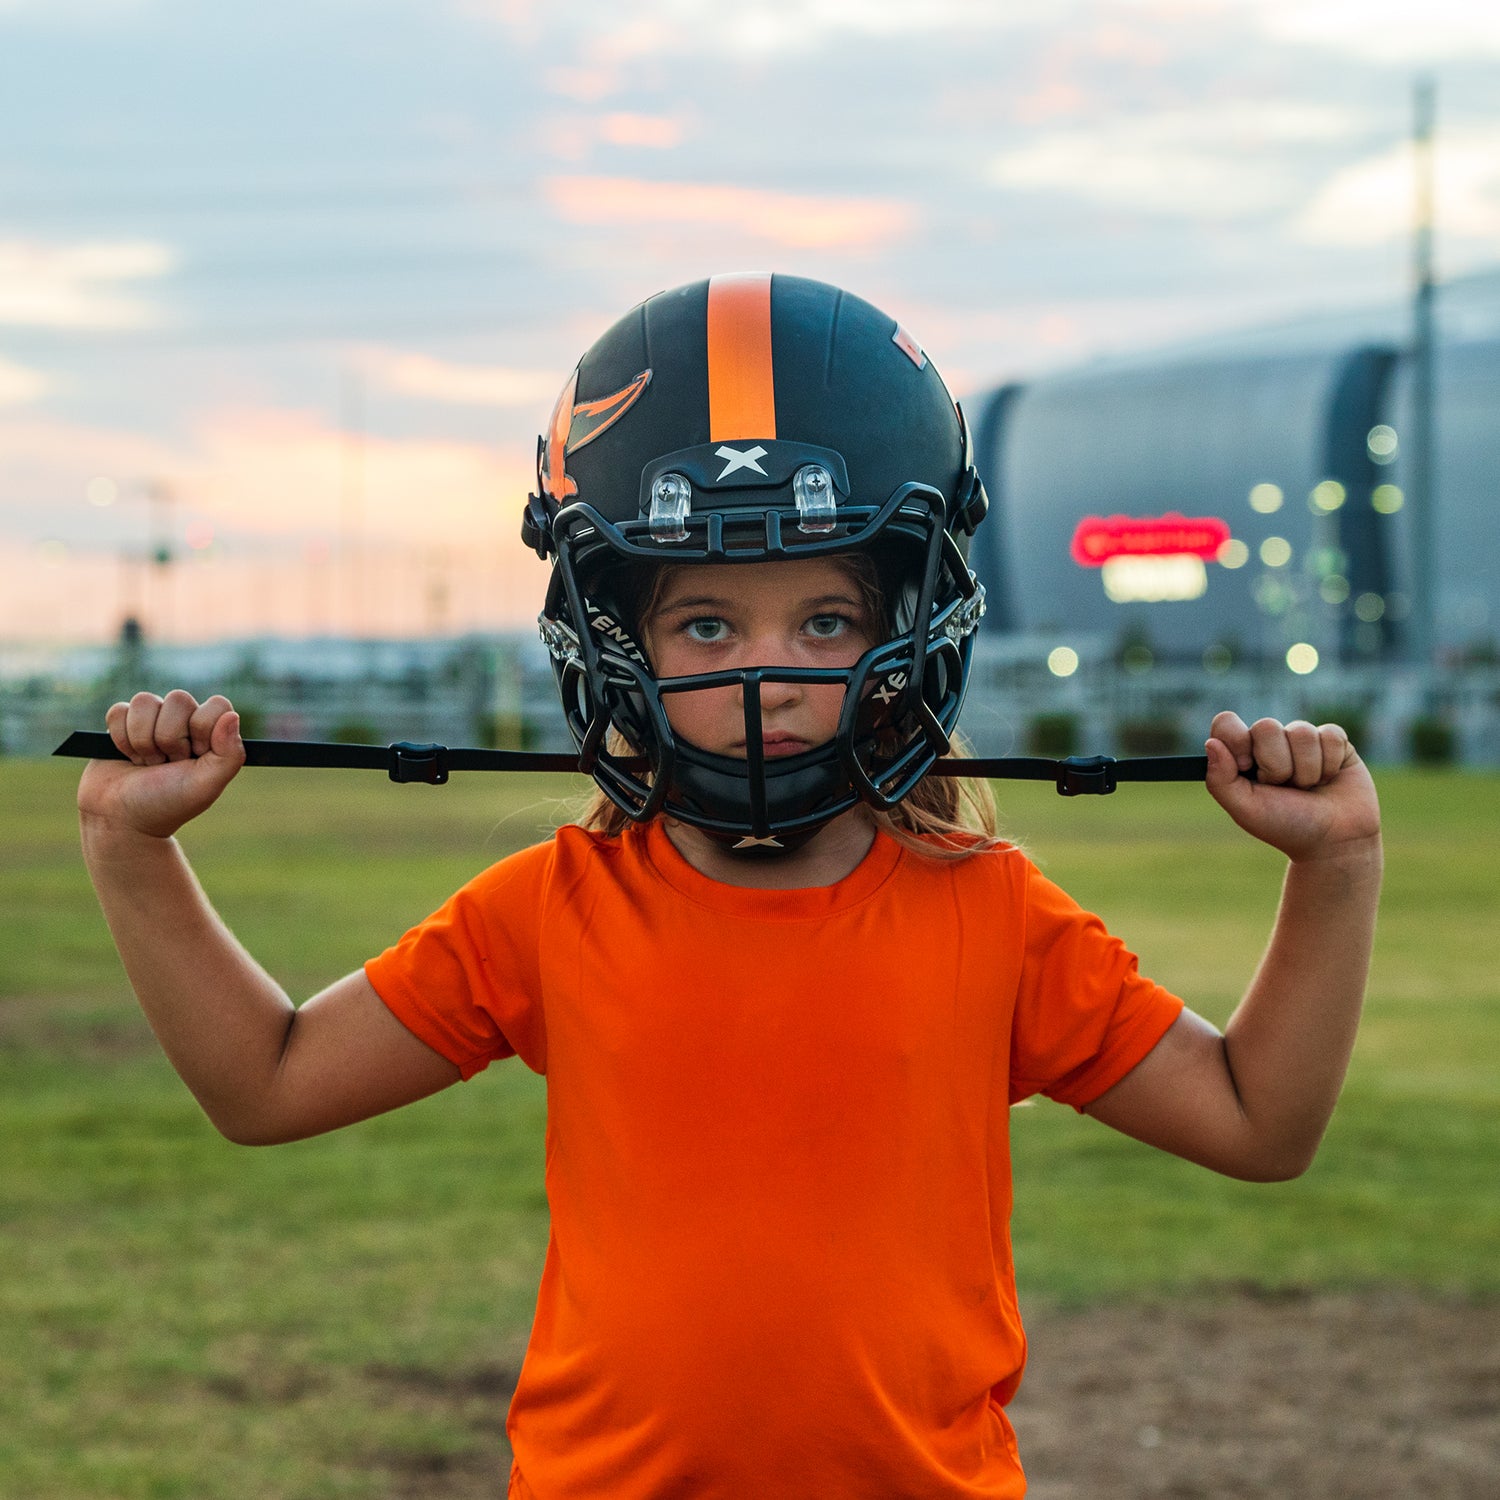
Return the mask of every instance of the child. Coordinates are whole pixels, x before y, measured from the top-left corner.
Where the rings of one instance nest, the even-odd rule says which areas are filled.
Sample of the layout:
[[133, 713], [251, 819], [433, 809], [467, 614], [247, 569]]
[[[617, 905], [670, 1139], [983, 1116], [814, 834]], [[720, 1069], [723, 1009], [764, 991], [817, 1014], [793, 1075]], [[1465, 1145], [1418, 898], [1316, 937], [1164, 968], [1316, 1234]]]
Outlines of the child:
[[91, 762], [79, 791], [85, 855], [133, 985], [167, 1053], [220, 1131], [243, 1144], [305, 1138], [428, 1095], [512, 1053], [548, 1078], [547, 1183], [553, 1224], [530, 1344], [509, 1417], [514, 1497], [1017, 1497], [1026, 1487], [1005, 1411], [1025, 1361], [1009, 1251], [1008, 1106], [1041, 1091], [1139, 1139], [1236, 1177], [1274, 1181], [1306, 1169], [1331, 1113], [1354, 1040], [1382, 867], [1377, 802], [1368, 773], [1339, 727], [1216, 716], [1208, 739], [1207, 789], [1242, 828], [1290, 857], [1281, 907], [1267, 953], [1223, 1036], [1137, 972], [1134, 957], [1012, 848], [952, 779], [928, 776], [957, 719], [983, 596], [964, 559], [985, 505], [960, 416], [926, 355], [904, 329], [861, 300], [805, 279], [725, 276], [648, 299], [589, 349], [557, 403], [523, 533], [553, 566], [543, 621], [571, 730], [600, 793], [585, 822], [486, 870], [392, 948], [297, 1009], [218, 921], [171, 835], [217, 798], [244, 760], [237, 717], [226, 699], [141, 695], [108, 711], [109, 732], [132, 762]]

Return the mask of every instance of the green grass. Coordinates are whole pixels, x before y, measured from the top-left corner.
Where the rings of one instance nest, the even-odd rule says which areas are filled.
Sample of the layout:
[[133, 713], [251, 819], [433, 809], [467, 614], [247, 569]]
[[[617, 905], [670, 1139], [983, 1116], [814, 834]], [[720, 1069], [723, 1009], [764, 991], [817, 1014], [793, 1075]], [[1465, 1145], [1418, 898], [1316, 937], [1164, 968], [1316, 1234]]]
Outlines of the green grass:
[[[418, 1492], [489, 1471], [497, 1494], [505, 1391], [523, 1346], [548, 1225], [542, 1189], [540, 1082], [514, 1061], [409, 1109], [320, 1140], [257, 1152], [219, 1140], [158, 1053], [127, 992], [77, 854], [71, 803], [77, 765], [0, 761], [0, 1495], [51, 1498], [369, 1497]], [[1344, 1098], [1314, 1170], [1292, 1185], [1237, 1185], [1147, 1150], [1047, 1103], [1014, 1112], [1017, 1261], [1024, 1295], [1067, 1301], [1138, 1298], [1237, 1284], [1332, 1287], [1391, 1284], [1471, 1297], [1500, 1293], [1500, 986], [1493, 947], [1500, 778], [1392, 772], [1382, 776], [1389, 868], [1369, 1009]], [[265, 965], [300, 997], [350, 969], [419, 918], [480, 866], [543, 834], [577, 781], [461, 776], [445, 788], [394, 787], [370, 773], [248, 772], [185, 842], [219, 908]], [[1194, 788], [1129, 786], [1110, 799], [1060, 800], [1043, 787], [1002, 786], [1002, 819], [1050, 873], [1130, 939], [1146, 969], [1218, 1021], [1231, 1009], [1265, 941], [1279, 885], [1278, 857], [1243, 839]]]

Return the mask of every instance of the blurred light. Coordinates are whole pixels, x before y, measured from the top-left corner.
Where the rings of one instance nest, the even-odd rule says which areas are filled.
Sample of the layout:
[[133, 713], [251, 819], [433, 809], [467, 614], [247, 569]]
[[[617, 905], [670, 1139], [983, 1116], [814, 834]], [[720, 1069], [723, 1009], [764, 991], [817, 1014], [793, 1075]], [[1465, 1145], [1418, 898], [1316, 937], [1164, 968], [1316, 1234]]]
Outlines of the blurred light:
[[1202, 558], [1191, 555], [1116, 557], [1105, 562], [1101, 569], [1102, 582], [1107, 596], [1113, 602], [1161, 602], [1191, 600], [1203, 595], [1207, 588], [1207, 574]]
[[1257, 605], [1263, 612], [1275, 616], [1285, 613], [1292, 603], [1292, 592], [1288, 585], [1272, 576], [1263, 574], [1255, 580], [1252, 590], [1252, 595]]
[[1269, 567], [1281, 567], [1289, 562], [1293, 554], [1293, 549], [1287, 540], [1278, 536], [1272, 536], [1265, 539], [1260, 546], [1259, 553], [1262, 562]]
[[1375, 464], [1386, 465], [1394, 462], [1398, 453], [1398, 437], [1394, 428], [1385, 424], [1379, 424], [1371, 428], [1367, 436], [1367, 450], [1370, 458]]
[[1331, 573], [1320, 581], [1319, 591], [1324, 602], [1330, 605], [1340, 605], [1348, 599], [1350, 592], [1350, 584], [1346, 578], [1336, 573]]
[[1346, 489], [1339, 481], [1331, 479], [1326, 479], [1315, 486], [1310, 495], [1310, 502], [1314, 510], [1323, 513], [1331, 513], [1343, 505], [1347, 497]]
[[1336, 574], [1342, 574], [1348, 566], [1349, 559], [1347, 553], [1336, 547], [1323, 547], [1314, 550], [1307, 557], [1307, 565], [1314, 575], [1321, 578]]
[[86, 487], [86, 498], [91, 505], [102, 508], [112, 505], [118, 497], [118, 487], [115, 481], [109, 477], [99, 476], [90, 480]]
[[190, 549], [200, 552], [212, 546], [214, 538], [213, 526], [206, 520], [196, 520], [189, 523], [184, 532], [184, 540]]
[[1366, 592], [1358, 596], [1353, 607], [1355, 614], [1360, 621], [1373, 624], [1384, 615], [1386, 606], [1383, 598], [1376, 593]]
[[1280, 509], [1283, 503], [1284, 495], [1280, 487], [1272, 483], [1258, 483], [1249, 491], [1249, 502], [1253, 510], [1262, 514], [1270, 514]]
[[1217, 562], [1227, 569], [1237, 569], [1245, 565], [1250, 556], [1250, 550], [1246, 543], [1239, 539], [1232, 538], [1221, 545], [1217, 554]]
[[1297, 643], [1290, 647], [1286, 654], [1286, 664], [1291, 671], [1300, 675], [1306, 675], [1314, 671], [1319, 663], [1319, 653], [1310, 643]]
[[1404, 492], [1395, 484], [1381, 484], [1372, 491], [1371, 502], [1374, 509], [1381, 514], [1394, 514], [1400, 510], [1404, 503]]
[[1233, 654], [1227, 645], [1220, 643], [1209, 646], [1203, 653], [1203, 663], [1205, 668], [1212, 673], [1222, 673], [1228, 671], [1233, 664]]
[[1077, 652], [1067, 646], [1060, 646], [1053, 649], [1047, 657], [1047, 665], [1053, 675], [1062, 678], [1069, 677], [1075, 673], [1079, 665], [1079, 658]]

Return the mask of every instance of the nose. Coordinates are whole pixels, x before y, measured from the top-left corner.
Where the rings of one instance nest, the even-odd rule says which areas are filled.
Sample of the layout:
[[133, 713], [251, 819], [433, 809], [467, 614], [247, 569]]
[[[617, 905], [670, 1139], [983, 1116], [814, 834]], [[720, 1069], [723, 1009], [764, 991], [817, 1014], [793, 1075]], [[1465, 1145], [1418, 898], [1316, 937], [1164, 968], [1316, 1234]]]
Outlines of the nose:
[[[771, 679], [762, 679], [759, 690], [761, 712], [763, 717], [795, 705], [800, 701], [805, 690], [801, 684]], [[743, 683], [737, 691], [739, 706], [743, 708], [745, 689]]]

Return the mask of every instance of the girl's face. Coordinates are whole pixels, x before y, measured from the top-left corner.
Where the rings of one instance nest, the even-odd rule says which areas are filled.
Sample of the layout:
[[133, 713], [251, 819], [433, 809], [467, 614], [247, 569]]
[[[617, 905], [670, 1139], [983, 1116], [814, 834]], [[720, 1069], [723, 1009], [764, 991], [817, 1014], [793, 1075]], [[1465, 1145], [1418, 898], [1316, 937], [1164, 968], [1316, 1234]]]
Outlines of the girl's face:
[[[669, 567], [644, 627], [656, 675], [666, 678], [748, 667], [847, 668], [879, 639], [868, 596], [847, 564], [837, 559], [804, 559], [737, 565], [685, 565]], [[767, 681], [760, 686], [763, 751], [768, 759], [798, 754], [833, 739], [845, 694], [842, 685], [805, 685]], [[703, 751], [742, 759], [747, 755], [742, 686], [664, 694], [667, 716], [676, 733]]]

